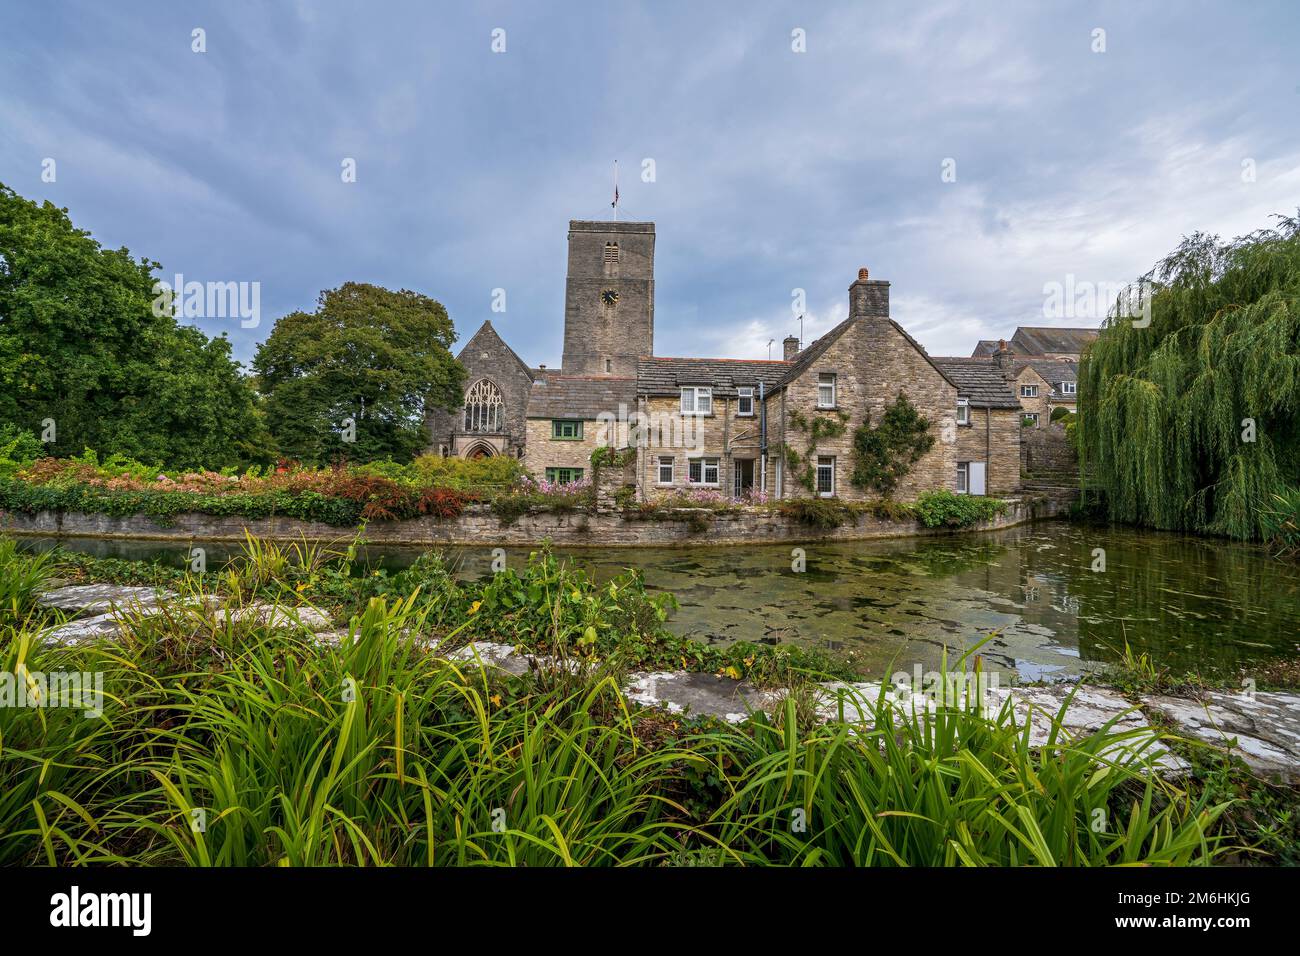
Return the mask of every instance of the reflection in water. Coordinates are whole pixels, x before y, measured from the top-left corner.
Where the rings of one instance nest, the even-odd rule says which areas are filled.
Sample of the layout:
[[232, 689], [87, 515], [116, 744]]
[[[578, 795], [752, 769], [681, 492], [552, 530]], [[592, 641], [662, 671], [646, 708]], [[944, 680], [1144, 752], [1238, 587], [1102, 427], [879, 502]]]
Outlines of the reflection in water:
[[[913, 666], [936, 667], [945, 648], [952, 656], [993, 635], [980, 652], [993, 669], [1015, 671], [1024, 679], [1069, 677], [1115, 657], [1126, 641], [1137, 652], [1150, 652], [1160, 667], [1226, 675], [1249, 661], [1295, 652], [1300, 633], [1300, 569], [1247, 546], [1169, 534], [1050, 522], [976, 536], [806, 545], [806, 572], [792, 571], [790, 546], [764, 545], [682, 548], [581, 549], [563, 553], [602, 580], [632, 566], [643, 570], [649, 587], [674, 593], [682, 605], [671, 621], [673, 631], [709, 642], [755, 641], [819, 646], [851, 658], [864, 673], [877, 676]], [[63, 545], [103, 556], [163, 559], [180, 566], [186, 562], [188, 544], [70, 539]], [[456, 548], [451, 554], [464, 577], [490, 574], [491, 548]], [[372, 546], [368, 559], [393, 568], [411, 563], [420, 549]], [[209, 567], [216, 566], [236, 548], [207, 543]], [[516, 567], [526, 559], [528, 548], [507, 549], [508, 559]], [[1105, 549], [1105, 572], [1092, 572], [1095, 548]]]

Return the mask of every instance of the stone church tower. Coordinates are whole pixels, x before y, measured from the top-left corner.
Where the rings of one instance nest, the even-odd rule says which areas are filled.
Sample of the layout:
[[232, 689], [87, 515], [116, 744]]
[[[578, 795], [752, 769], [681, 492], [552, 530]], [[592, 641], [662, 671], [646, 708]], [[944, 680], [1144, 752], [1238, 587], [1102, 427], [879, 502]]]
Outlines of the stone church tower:
[[638, 358], [653, 355], [655, 229], [653, 222], [612, 222], [570, 221], [565, 309], [565, 326], [562, 371], [563, 375], [635, 377]]

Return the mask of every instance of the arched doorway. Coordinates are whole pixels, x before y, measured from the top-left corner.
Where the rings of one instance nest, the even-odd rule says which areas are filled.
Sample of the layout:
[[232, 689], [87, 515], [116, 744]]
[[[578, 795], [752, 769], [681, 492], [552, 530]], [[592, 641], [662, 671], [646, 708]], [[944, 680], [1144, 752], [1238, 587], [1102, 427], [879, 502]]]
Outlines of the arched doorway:
[[479, 441], [470, 445], [466, 450], [464, 457], [468, 459], [479, 459], [493, 457], [496, 453], [495, 449], [487, 442]]

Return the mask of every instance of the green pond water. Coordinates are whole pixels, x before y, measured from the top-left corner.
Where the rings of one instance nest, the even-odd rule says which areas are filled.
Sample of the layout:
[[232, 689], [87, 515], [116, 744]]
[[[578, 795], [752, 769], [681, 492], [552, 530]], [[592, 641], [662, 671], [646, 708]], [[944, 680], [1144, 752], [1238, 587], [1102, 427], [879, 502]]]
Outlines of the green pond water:
[[[794, 572], [790, 545], [557, 550], [602, 580], [633, 566], [643, 571], [648, 587], [673, 593], [681, 604], [669, 624], [675, 632], [709, 642], [727, 643], [739, 640], [819, 646], [852, 660], [862, 673], [877, 676], [918, 665], [935, 667], [946, 648], [951, 656], [991, 636], [980, 652], [988, 666], [1029, 680], [1070, 678], [1115, 658], [1125, 644], [1173, 670], [1226, 676], [1255, 661], [1296, 653], [1300, 635], [1300, 565], [1273, 559], [1258, 548], [1184, 536], [1052, 521], [992, 533], [939, 538], [804, 545], [806, 570]], [[161, 559], [183, 565], [189, 546], [146, 542], [64, 539], [61, 545], [103, 556]], [[491, 548], [450, 548], [460, 574], [470, 578], [490, 573]], [[421, 549], [373, 546], [366, 554], [372, 562], [395, 568], [414, 561]], [[209, 566], [230, 554], [230, 547], [207, 544]], [[528, 548], [506, 549], [508, 563], [515, 567], [526, 561]], [[1092, 571], [1097, 548], [1105, 551], [1105, 571]]]

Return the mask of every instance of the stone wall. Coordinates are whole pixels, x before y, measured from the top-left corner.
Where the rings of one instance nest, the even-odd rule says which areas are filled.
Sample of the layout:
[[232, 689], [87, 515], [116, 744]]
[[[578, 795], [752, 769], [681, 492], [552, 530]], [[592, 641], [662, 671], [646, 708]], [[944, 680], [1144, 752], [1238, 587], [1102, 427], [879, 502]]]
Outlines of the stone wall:
[[[991, 496], [1006, 496], [1015, 494], [1020, 490], [1021, 472], [1021, 436], [1020, 413], [1014, 409], [993, 409], [990, 416], [990, 408], [970, 407], [970, 425], [956, 425], [956, 461], [986, 461], [986, 493]], [[953, 482], [942, 487], [955, 488], [955, 475]]]
[[1066, 436], [1064, 426], [1059, 423], [1050, 423], [1038, 428], [1024, 428], [1021, 438], [1021, 471], [1027, 478], [1051, 478], [1069, 482], [1077, 482], [1079, 477], [1079, 463], [1075, 449]]
[[[654, 286], [654, 223], [643, 222], [596, 222], [570, 221], [562, 372], [568, 375], [598, 375], [635, 376], [638, 357], [653, 354]], [[617, 262], [606, 261], [605, 250], [617, 246]], [[615, 303], [604, 302], [601, 294], [608, 290], [618, 294]]]
[[[1032, 413], [1039, 415], [1039, 427], [1045, 426], [1050, 417], [1050, 404], [1051, 386], [1033, 367], [1026, 365], [1011, 383], [1014, 392], [1021, 404], [1022, 411], [1026, 414]], [[1021, 386], [1037, 386], [1038, 396], [1028, 397], [1021, 395]]]
[[[639, 485], [641, 496], [649, 500], [659, 499], [687, 488], [688, 466], [691, 458], [717, 458], [719, 462], [719, 483], [708, 488], [729, 495], [734, 487], [733, 463], [737, 459], [754, 459], [755, 487], [759, 482], [761, 470], [758, 460], [760, 419], [757, 398], [754, 403], [755, 414], [751, 416], [736, 416], [736, 399], [714, 395], [711, 414], [703, 416], [683, 416], [680, 411], [680, 399], [676, 397], [649, 397], [641, 408], [652, 422], [673, 423], [680, 426], [674, 435], [671, 429], [651, 429], [648, 445], [642, 449]], [[659, 484], [657, 471], [659, 457], [674, 457], [674, 481], [672, 487]]]
[[[768, 508], [751, 508], [723, 514], [684, 509], [652, 518], [628, 518], [616, 513], [529, 513], [505, 527], [487, 505], [475, 505], [455, 520], [424, 518], [395, 522], [370, 522], [365, 537], [371, 544], [444, 545], [534, 545], [548, 539], [558, 546], [673, 546], [694, 547], [741, 543], [796, 542], [927, 536], [953, 533], [943, 529], [927, 529], [915, 522], [894, 522], [861, 515], [856, 522], [822, 533]], [[181, 513], [167, 526], [145, 516], [117, 517], [76, 513], [43, 512], [33, 515], [0, 512], [0, 531], [21, 535], [174, 540], [244, 541], [245, 533], [266, 539], [336, 541], [351, 537], [353, 529], [286, 518], [249, 519]], [[1058, 514], [1058, 506], [1035, 497], [1011, 500], [1006, 514], [971, 531], [992, 530]]]
[[[497, 452], [517, 457], [523, 449], [525, 430], [525, 417], [532, 380], [518, 359], [496, 332], [490, 322], [485, 322], [456, 357], [466, 369], [465, 388], [467, 392], [478, 380], [487, 379], [495, 384], [503, 395], [503, 435], [487, 440]], [[432, 453], [438, 453], [440, 446], [446, 446], [451, 454], [463, 454], [475, 442], [475, 436], [464, 433], [464, 409], [459, 407], [453, 410], [432, 409], [427, 418]]]
[[[837, 408], [849, 416], [843, 436], [819, 439], [811, 457], [834, 456], [836, 460], [835, 496], [846, 501], [860, 501], [879, 497], [878, 493], [853, 486], [850, 481], [853, 468], [853, 432], [864, 422], [864, 412], [869, 412], [872, 424], [879, 424], [885, 410], [902, 392], [930, 423], [935, 445], [917, 462], [902, 481], [894, 495], [901, 500], [912, 500], [923, 491], [956, 486], [956, 437], [950, 426], [955, 425], [957, 390], [891, 322], [877, 318], [861, 318], [810, 365], [805, 372], [787, 386], [770, 405], [769, 414], [776, 410], [776, 428], [768, 427], [773, 442], [785, 441], [804, 459], [810, 436], [807, 431], [794, 428], [790, 420], [796, 410], [809, 422], [818, 415], [834, 415], [833, 411], [817, 409], [817, 386], [821, 372], [836, 373]], [[787, 469], [784, 482], [785, 497], [810, 496], [811, 492]]]
[[583, 420], [583, 435], [581, 439], [552, 439], [552, 419], [542, 419], [528, 419], [526, 423], [526, 445], [525, 466], [537, 479], [545, 478], [545, 469], [549, 467], [581, 468], [585, 477], [590, 477], [592, 472], [590, 456], [599, 447], [604, 444], [605, 433], [608, 429], [595, 420]]

